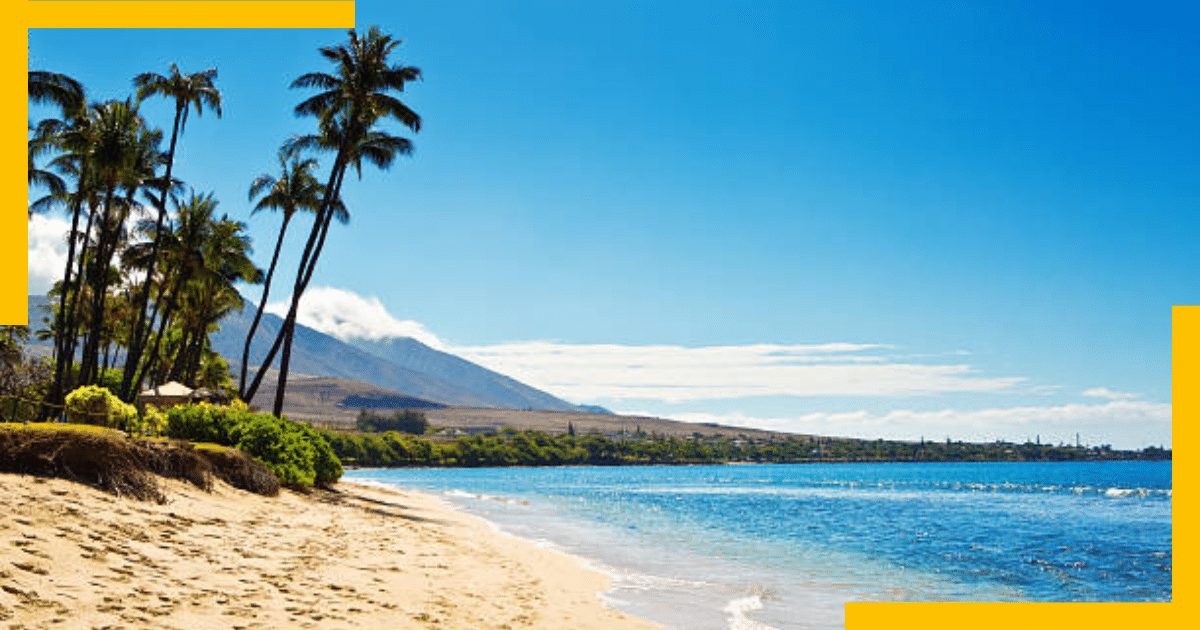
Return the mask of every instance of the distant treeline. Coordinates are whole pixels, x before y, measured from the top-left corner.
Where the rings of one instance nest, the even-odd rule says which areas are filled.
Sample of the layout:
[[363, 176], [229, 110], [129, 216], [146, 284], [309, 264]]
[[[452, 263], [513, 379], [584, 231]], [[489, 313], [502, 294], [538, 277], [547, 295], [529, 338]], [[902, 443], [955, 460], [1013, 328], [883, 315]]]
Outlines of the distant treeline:
[[435, 466], [460, 467], [512, 466], [690, 464], [708, 464], [732, 462], [781, 463], [850, 462], [1095, 461], [1120, 460], [1171, 460], [1171, 451], [1152, 447], [1137, 451], [1119, 451], [1107, 446], [1093, 447], [1008, 443], [914, 442], [796, 437], [774, 441], [739, 437], [695, 435], [689, 438], [639, 433], [612, 438], [597, 434], [575, 435], [553, 435], [531, 430], [520, 431], [509, 428], [496, 433], [457, 437], [453, 441], [435, 440], [399, 432], [359, 433], [325, 430], [321, 433], [343, 464], [371, 467]]

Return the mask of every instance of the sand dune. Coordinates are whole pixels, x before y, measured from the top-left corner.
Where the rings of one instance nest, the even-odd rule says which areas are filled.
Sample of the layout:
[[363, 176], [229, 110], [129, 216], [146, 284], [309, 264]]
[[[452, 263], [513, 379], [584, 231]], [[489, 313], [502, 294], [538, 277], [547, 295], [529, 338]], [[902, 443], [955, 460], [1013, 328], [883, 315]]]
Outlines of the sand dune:
[[319, 492], [306, 496], [286, 491], [276, 498], [264, 498], [219, 483], [212, 494], [171, 479], [161, 482], [170, 499], [166, 505], [119, 498], [76, 482], [0, 473], [0, 621], [8, 628], [420, 628], [469, 629], [570, 628], [651, 629], [659, 626], [604, 607], [597, 594], [607, 588], [607, 577], [582, 568], [574, 558], [500, 534], [478, 519], [455, 511], [433, 496], [341, 483], [337, 492]]

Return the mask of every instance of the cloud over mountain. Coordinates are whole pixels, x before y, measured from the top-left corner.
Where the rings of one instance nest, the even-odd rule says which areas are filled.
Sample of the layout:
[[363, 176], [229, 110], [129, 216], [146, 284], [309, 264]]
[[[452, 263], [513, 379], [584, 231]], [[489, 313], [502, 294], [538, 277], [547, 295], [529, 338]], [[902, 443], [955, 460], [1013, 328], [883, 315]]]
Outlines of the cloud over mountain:
[[[398, 319], [392, 316], [377, 296], [364, 297], [348, 290], [324, 286], [314, 286], [305, 291], [297, 315], [297, 322], [342, 340], [353, 339], [379, 340], [388, 338], [407, 337], [415, 339], [433, 348], [444, 349], [446, 345], [423, 325], [415, 321]], [[281, 317], [285, 316], [290, 305], [290, 296], [284, 300], [269, 303], [264, 310]]]

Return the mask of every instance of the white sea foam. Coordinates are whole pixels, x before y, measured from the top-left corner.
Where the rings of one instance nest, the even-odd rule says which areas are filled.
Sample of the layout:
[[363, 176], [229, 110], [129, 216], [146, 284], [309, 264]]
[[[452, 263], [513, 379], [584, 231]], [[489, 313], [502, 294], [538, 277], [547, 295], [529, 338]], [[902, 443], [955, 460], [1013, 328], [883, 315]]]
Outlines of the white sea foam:
[[443, 492], [444, 496], [459, 499], [471, 499], [497, 502], [512, 505], [524, 505], [528, 503], [527, 501], [520, 501], [511, 498], [485, 494], [467, 492], [459, 489], [451, 489]]
[[762, 609], [763, 603], [758, 595], [751, 596], [733, 600], [722, 609], [726, 615], [730, 630], [776, 630], [770, 626], [761, 623], [749, 618], [748, 613]]

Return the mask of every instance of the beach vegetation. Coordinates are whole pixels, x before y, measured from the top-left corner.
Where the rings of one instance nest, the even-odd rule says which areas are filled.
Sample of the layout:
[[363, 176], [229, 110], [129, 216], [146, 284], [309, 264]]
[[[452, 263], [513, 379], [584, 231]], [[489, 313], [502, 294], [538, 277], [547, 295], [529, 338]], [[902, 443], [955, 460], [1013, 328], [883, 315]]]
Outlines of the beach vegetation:
[[449, 443], [439, 443], [420, 437], [393, 432], [375, 433], [323, 430], [322, 434], [335, 453], [349, 465], [389, 467], [414, 466], [493, 467], [517, 466], [711, 464], [734, 462], [765, 463], [798, 463], [986, 461], [1100, 461], [1130, 459], [1169, 460], [1172, 452], [1154, 447], [1137, 451], [1119, 451], [1105, 445], [1094, 447], [996, 443], [976, 444], [959, 442], [951, 444], [799, 436], [753, 439], [743, 436], [695, 436], [684, 438], [674, 436], [623, 434], [613, 437], [593, 433], [576, 436], [506, 428], [497, 432], [460, 437]]
[[90, 484], [118, 495], [163, 503], [167, 499], [156, 481], [159, 476], [181, 479], [207, 491], [211, 491], [214, 477], [235, 487], [267, 496], [278, 495], [280, 483], [270, 470], [244, 453], [233, 449], [218, 451], [195, 449], [190, 443], [173, 441], [129, 440], [114, 430], [88, 425], [30, 423], [17, 426], [0, 424], [0, 471], [61, 477]]
[[276, 475], [282, 485], [292, 487], [327, 486], [337, 481], [343, 473], [341, 462], [323, 435], [305, 425], [264, 413], [254, 413], [242, 402], [227, 407], [201, 403], [173, 407], [167, 411], [168, 434], [173, 438], [233, 447], [246, 453], [262, 463]]
[[65, 400], [65, 412], [68, 420], [85, 424], [95, 424], [125, 431], [131, 421], [136, 421], [138, 415], [135, 407], [122, 401], [105, 388], [93, 385], [78, 388], [70, 393]]

